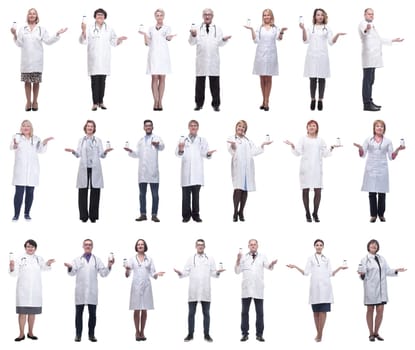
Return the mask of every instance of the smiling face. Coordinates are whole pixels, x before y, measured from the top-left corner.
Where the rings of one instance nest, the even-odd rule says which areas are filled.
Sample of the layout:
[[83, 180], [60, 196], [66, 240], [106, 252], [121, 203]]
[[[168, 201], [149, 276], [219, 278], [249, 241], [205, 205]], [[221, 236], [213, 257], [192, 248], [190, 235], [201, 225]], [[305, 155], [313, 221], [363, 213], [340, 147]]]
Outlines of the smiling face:
[[94, 134], [95, 130], [95, 126], [92, 122], [88, 122], [85, 127], [85, 132], [88, 136], [92, 136]]
[[264, 10], [263, 13], [263, 24], [264, 24], [268, 25], [273, 24], [274, 18], [272, 12], [269, 10]]
[[239, 122], [236, 126], [236, 135], [240, 137], [244, 136], [246, 131], [246, 124], [242, 122]]
[[318, 24], [323, 24], [325, 19], [325, 16], [323, 12], [324, 11], [318, 10], [315, 15], [315, 23]]
[[91, 254], [93, 247], [93, 242], [90, 240], [85, 240], [83, 243], [84, 254]]
[[198, 131], [199, 127], [198, 123], [194, 121], [193, 121], [191, 122], [190, 122], [188, 127], [189, 131], [189, 134], [193, 136], [196, 136]]
[[37, 10], [33, 8], [29, 10], [27, 16], [27, 22], [29, 25], [32, 24], [37, 24], [39, 22]]
[[96, 24], [100, 26], [104, 23], [105, 19], [105, 17], [104, 13], [98, 12], [97, 14], [96, 12], [95, 18]]
[[251, 254], [254, 253], [256, 253], [258, 248], [258, 244], [257, 240], [253, 239], [251, 239], [248, 244], [248, 247]]
[[153, 126], [152, 122], [146, 122], [144, 125], [144, 130], [147, 135], [151, 135], [153, 130]]
[[21, 134], [22, 134], [26, 137], [31, 137], [33, 134], [33, 127], [30, 121], [25, 120], [25, 121], [22, 122], [20, 130]]
[[203, 241], [198, 240], [196, 243], [196, 248], [197, 254], [204, 254], [205, 244]]
[[377, 136], [382, 136], [384, 135], [385, 127], [383, 123], [379, 122], [377, 122], [376, 124], [375, 122], [374, 130], [374, 134]]
[[316, 136], [318, 132], [318, 128], [316, 123], [312, 122], [307, 125], [307, 134], [310, 136]]
[[378, 250], [378, 246], [377, 243], [373, 242], [374, 243], [369, 244], [368, 250], [370, 254], [371, 254], [375, 255], [379, 249]]
[[26, 254], [31, 255], [33, 255], [35, 253], [36, 249], [37, 248], [29, 243], [26, 243], [25, 248], [25, 250]]
[[321, 254], [324, 247], [324, 243], [321, 241], [317, 241], [314, 245], [316, 252], [316, 254]]
[[213, 12], [210, 10], [207, 10], [203, 11], [203, 20], [205, 24], [209, 24], [209, 26], [212, 22], [213, 16]]
[[162, 25], [164, 20], [164, 12], [158, 11], [155, 12], [155, 17], [157, 24], [158, 25]]
[[144, 254], [145, 250], [145, 244], [143, 240], [138, 240], [136, 246], [136, 251], [140, 254]]

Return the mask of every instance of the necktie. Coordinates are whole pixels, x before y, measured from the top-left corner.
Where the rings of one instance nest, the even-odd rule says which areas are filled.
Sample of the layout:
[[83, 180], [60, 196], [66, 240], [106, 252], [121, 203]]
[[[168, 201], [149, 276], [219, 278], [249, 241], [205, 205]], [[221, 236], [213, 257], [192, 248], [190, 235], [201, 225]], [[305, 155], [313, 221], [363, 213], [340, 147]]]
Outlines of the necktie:
[[206, 24], [206, 32], [209, 33], [209, 24]]
[[256, 257], [256, 253], [252, 253], [252, 258], [254, 261]]

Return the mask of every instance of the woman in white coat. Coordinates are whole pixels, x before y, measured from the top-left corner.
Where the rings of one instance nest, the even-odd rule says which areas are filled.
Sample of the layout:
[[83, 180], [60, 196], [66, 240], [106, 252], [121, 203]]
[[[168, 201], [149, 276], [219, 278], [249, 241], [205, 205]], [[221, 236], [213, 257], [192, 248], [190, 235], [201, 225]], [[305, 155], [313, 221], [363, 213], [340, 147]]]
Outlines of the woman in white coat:
[[[103, 186], [103, 178], [100, 158], [105, 158], [108, 152], [113, 150], [107, 142], [105, 151], [103, 148], [102, 141], [94, 135], [96, 131], [96, 123], [92, 120], [87, 120], [87, 121], [83, 128], [86, 135], [79, 140], [77, 150], [69, 148], [64, 149], [67, 152], [71, 152], [76, 158], [80, 158], [77, 180], [78, 196], [78, 203], [80, 216], [80, 220], [86, 222], [89, 218], [92, 223], [99, 219], [99, 212], [100, 190]], [[88, 209], [88, 189], [90, 189], [89, 210]]]
[[[387, 283], [387, 276], [397, 276], [399, 272], [405, 272], [406, 268], [398, 268], [394, 269], [390, 268], [385, 259], [385, 258], [377, 254], [379, 250], [379, 242], [373, 239], [368, 242], [367, 247], [368, 254], [361, 261], [358, 268], [358, 273], [364, 284], [364, 304], [367, 306], [366, 319], [369, 330], [369, 340], [373, 341], [377, 340], [381, 341], [385, 340], [379, 335], [379, 329], [383, 319], [384, 305], [388, 302]], [[376, 317], [374, 321], [374, 312], [376, 308]]]
[[33, 126], [31, 122], [25, 119], [21, 124], [20, 133], [15, 134], [9, 148], [15, 152], [15, 159], [12, 184], [16, 187], [14, 199], [14, 212], [13, 221], [18, 221], [23, 200], [25, 196], [25, 203], [24, 218], [31, 221], [30, 212], [34, 196], [34, 189], [39, 183], [39, 176], [40, 170], [38, 157], [38, 153], [43, 153], [46, 151], [48, 142], [53, 139], [53, 137], [49, 137], [43, 140], [33, 134]]
[[388, 158], [393, 161], [397, 156], [400, 150], [406, 149], [404, 145], [400, 145], [394, 152], [392, 142], [384, 136], [386, 130], [386, 126], [384, 120], [375, 120], [373, 124], [373, 136], [366, 139], [362, 145], [355, 143], [353, 144], [358, 148], [359, 156], [363, 158], [367, 155], [367, 159], [361, 191], [369, 192], [370, 216], [370, 222], [374, 223], [378, 216], [381, 223], [386, 221], [384, 214], [386, 206], [386, 194], [389, 190]]
[[327, 44], [333, 45], [338, 39], [340, 35], [345, 35], [345, 33], [337, 33], [334, 37], [331, 29], [327, 26], [328, 18], [326, 11], [320, 8], [314, 10], [312, 23], [313, 24], [312, 28], [305, 29], [304, 23], [300, 22], [299, 25], [302, 31], [302, 38], [304, 43], [308, 45], [304, 69], [304, 76], [310, 78], [310, 90], [311, 100], [310, 109], [315, 111], [316, 103], [316, 90], [318, 84], [319, 94], [317, 108], [320, 112], [323, 108], [323, 101], [326, 82], [326, 78], [330, 77], [330, 68]]
[[[290, 141], [286, 140], [285, 143], [291, 146], [293, 154], [297, 156], [301, 156], [300, 171], [300, 184], [302, 191], [302, 197], [304, 206], [306, 213], [306, 218], [307, 222], [312, 222], [312, 216], [315, 222], [319, 222], [318, 212], [321, 200], [322, 178], [323, 173], [322, 170], [322, 159], [331, 155], [332, 150], [340, 145], [333, 145], [328, 148], [325, 141], [318, 136], [319, 127], [317, 122], [314, 119], [307, 122], [307, 135], [301, 138], [296, 146]], [[313, 202], [314, 206], [312, 215], [310, 214], [309, 197], [310, 188], [314, 190], [314, 198]]]
[[228, 150], [232, 156], [231, 167], [232, 178], [233, 188], [234, 186], [233, 200], [234, 208], [233, 221], [238, 222], [238, 216], [240, 221], [245, 221], [244, 216], [244, 207], [245, 207], [249, 191], [255, 191], [255, 167], [253, 157], [264, 152], [264, 145], [269, 145], [273, 141], [266, 141], [262, 143], [261, 147], [257, 147], [254, 143], [245, 136], [247, 129], [247, 121], [241, 120], [237, 122], [235, 129], [235, 135], [230, 137], [228, 140]]
[[253, 70], [253, 74], [260, 76], [260, 83], [263, 99], [260, 109], [265, 111], [269, 111], [269, 99], [272, 86], [272, 76], [278, 75], [279, 71], [277, 51], [276, 40], [282, 40], [284, 33], [287, 29], [286, 27], [280, 29], [275, 26], [273, 13], [271, 9], [265, 9], [262, 14], [262, 24], [259, 29], [255, 31], [249, 24], [244, 27], [251, 31], [252, 39], [257, 46]]
[[149, 47], [147, 65], [147, 73], [152, 75], [151, 85], [154, 102], [153, 109], [155, 111], [163, 111], [162, 103], [165, 87], [165, 82], [166, 74], [171, 73], [170, 55], [169, 54], [168, 42], [176, 35], [171, 35], [171, 28], [164, 25], [164, 21], [165, 13], [163, 9], [157, 9], [154, 14], [156, 21], [156, 25], [149, 28], [148, 33], [140, 30], [139, 33], [143, 35], [145, 45]]
[[106, 108], [103, 102], [105, 91], [105, 86], [106, 76], [110, 75], [111, 53], [111, 46], [117, 46], [127, 39], [125, 36], [117, 37], [113, 29], [107, 25], [105, 21], [107, 17], [107, 12], [101, 8], [94, 11], [94, 24], [87, 27], [86, 23], [82, 22], [81, 26], [82, 32], [79, 40], [81, 44], [87, 44], [88, 68], [88, 74], [91, 78], [92, 99], [93, 99], [92, 111], [96, 111], [99, 107], [105, 110]]
[[293, 264], [288, 264], [287, 267], [297, 269], [302, 274], [307, 276], [311, 273], [309, 301], [312, 307], [315, 325], [317, 332], [315, 339], [316, 343], [322, 340], [323, 331], [326, 319], [327, 313], [331, 311], [331, 303], [333, 303], [333, 293], [330, 278], [334, 276], [341, 270], [347, 269], [347, 266], [341, 266], [332, 272], [330, 261], [322, 252], [324, 245], [324, 240], [318, 239], [314, 241], [315, 254], [308, 258], [306, 266], [304, 270]]
[[153, 260], [145, 254], [147, 252], [148, 248], [147, 244], [144, 239], [138, 239], [135, 245], [135, 250], [137, 254], [129, 260], [128, 264], [125, 267], [125, 276], [128, 278], [133, 270], [133, 279], [131, 287], [130, 300], [130, 310], [134, 310], [134, 321], [136, 332], [135, 337], [136, 341], [144, 341], [147, 339], [144, 334], [147, 317], [147, 310], [151, 310], [154, 309], [151, 282], [150, 277], [156, 279], [160, 276], [164, 276], [164, 272], [156, 272]]
[[54, 258], [46, 261], [41, 257], [35, 254], [37, 248], [37, 244], [34, 240], [30, 239], [24, 243], [25, 252], [22, 256], [15, 259], [11, 257], [9, 264], [9, 271], [12, 276], [18, 276], [16, 290], [16, 313], [18, 314], [19, 332], [19, 336], [15, 339], [16, 343], [25, 339], [25, 324], [28, 323], [28, 331], [27, 335], [29, 339], [35, 340], [39, 339], [33, 334], [33, 330], [35, 319], [35, 314], [42, 314], [42, 294], [41, 271], [50, 270], [51, 264], [55, 262]]
[[21, 79], [24, 83], [26, 99], [25, 111], [38, 111], [38, 98], [40, 82], [42, 82], [43, 62], [43, 43], [49, 45], [54, 43], [59, 40], [61, 34], [66, 33], [67, 28], [59, 29], [54, 36], [50, 36], [45, 28], [38, 25], [39, 21], [38, 13], [36, 9], [32, 8], [28, 10], [27, 17], [27, 25], [21, 28], [17, 31], [14, 25], [11, 29], [11, 32], [16, 45], [21, 48]]

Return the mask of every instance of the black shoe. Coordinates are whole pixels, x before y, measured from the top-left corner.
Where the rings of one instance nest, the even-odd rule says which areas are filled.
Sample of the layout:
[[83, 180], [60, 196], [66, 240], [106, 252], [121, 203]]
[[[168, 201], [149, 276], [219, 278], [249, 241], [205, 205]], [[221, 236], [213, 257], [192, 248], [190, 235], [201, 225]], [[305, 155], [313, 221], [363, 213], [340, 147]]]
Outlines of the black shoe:
[[199, 223], [203, 221], [202, 220], [200, 217], [194, 217], [193, 220], [194, 221]]
[[94, 104], [91, 109], [93, 111], [97, 111], [98, 107], [98, 105]]
[[372, 104], [368, 104], [370, 105], [364, 105], [363, 110], [366, 111], [378, 111], [381, 109], [377, 107], [376, 107]]
[[321, 111], [323, 110], [323, 101], [322, 100], [318, 100], [317, 107], [318, 110]]
[[19, 342], [25, 339], [25, 338], [24, 334], [22, 337], [18, 337], [14, 339], [15, 342]]
[[[34, 111], [38, 111], [38, 103], [34, 104], [32, 104], [32, 106], [31, 110]], [[36, 107], [33, 106], [36, 105]]]
[[99, 107], [104, 110], [108, 109], [107, 108], [104, 104], [100, 104]]
[[247, 334], [244, 334], [240, 340], [242, 342], [243, 342], [247, 341], [249, 337], [248, 336]]
[[320, 222], [320, 219], [319, 219], [317, 214], [312, 214], [312, 216], [314, 220], [316, 223]]
[[94, 336], [89, 336], [89, 340], [92, 342], [97, 342], [97, 338]]
[[257, 340], [261, 342], [264, 342], [266, 340], [262, 337], [264, 336], [257, 336], [256, 339]]
[[[213, 106], [213, 110], [216, 112], [219, 112], [220, 110], [219, 106]], [[265, 107], [264, 108], [265, 110]]]
[[182, 222], [185, 223], [189, 222], [190, 220], [190, 218], [183, 218]]
[[143, 221], [147, 220], [147, 216], [143, 214], [142, 214], [137, 218], [136, 217], [135, 221]]
[[375, 334], [374, 337], [379, 341], [384, 341], [384, 338], [383, 338], [377, 334]]
[[184, 338], [185, 343], [186, 342], [193, 340], [193, 335], [189, 334]]
[[239, 218], [240, 221], [244, 222], [245, 221], [243, 213], [239, 212], [238, 214]]
[[160, 222], [160, 221], [156, 215], [152, 215], [151, 220], [154, 222]]
[[370, 219], [370, 223], [372, 223], [376, 222], [377, 217], [371, 217]]
[[269, 111], [269, 106], [264, 106], [264, 111]]
[[81, 221], [85, 223], [86, 222], [88, 221], [88, 218], [82, 218]]
[[377, 108], [381, 109], [383, 107], [380, 105], [378, 105], [372, 102], [371, 101], [372, 106], [376, 107]]
[[81, 336], [79, 336], [77, 335], [74, 340], [76, 342], [80, 342], [81, 340]]
[[31, 221], [31, 218], [29, 214], [24, 214], [24, 219], [28, 221]]
[[27, 336], [29, 339], [34, 340], [38, 340], [38, 337], [37, 337], [33, 335], [31, 337], [31, 334], [30, 336], [28, 332]]
[[316, 101], [314, 98], [312, 101], [311, 99], [310, 108], [311, 110], [315, 110], [316, 105]]
[[264, 110], [264, 105], [262, 105], [258, 108], [261, 110]]
[[311, 215], [310, 214], [306, 214], [306, 221], [308, 222], [312, 222]]
[[193, 109], [196, 111], [198, 111], [202, 109], [202, 106], [197, 106]]
[[95, 223], [96, 221], [96, 219], [92, 218], [90, 218], [91, 223]]
[[384, 216], [380, 216], [379, 219], [381, 222], [385, 222], [386, 220]]
[[208, 342], [213, 342], [213, 339], [209, 336], [211, 335], [207, 334], [204, 336], [204, 340]]
[[370, 335], [369, 337], [369, 341], [374, 342], [375, 340], [375, 336], [374, 335]]
[[238, 216], [239, 215], [235, 214], [233, 216], [233, 222], [237, 222], [238, 220]]

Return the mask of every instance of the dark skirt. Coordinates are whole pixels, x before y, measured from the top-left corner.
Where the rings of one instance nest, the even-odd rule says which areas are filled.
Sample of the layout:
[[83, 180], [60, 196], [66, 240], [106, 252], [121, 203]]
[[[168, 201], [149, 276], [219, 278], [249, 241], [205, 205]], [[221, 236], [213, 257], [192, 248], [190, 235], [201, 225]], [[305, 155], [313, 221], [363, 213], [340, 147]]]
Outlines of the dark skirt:
[[29, 315], [36, 314], [41, 314], [42, 312], [42, 307], [36, 307], [20, 306], [16, 306], [16, 313], [19, 314], [31, 314]]
[[313, 312], [330, 312], [331, 310], [331, 304], [329, 303], [322, 303], [318, 304], [311, 304]]
[[29, 73], [21, 73], [21, 80], [22, 82], [35, 83], [41, 83], [42, 81], [42, 73], [40, 72], [31, 72]]

